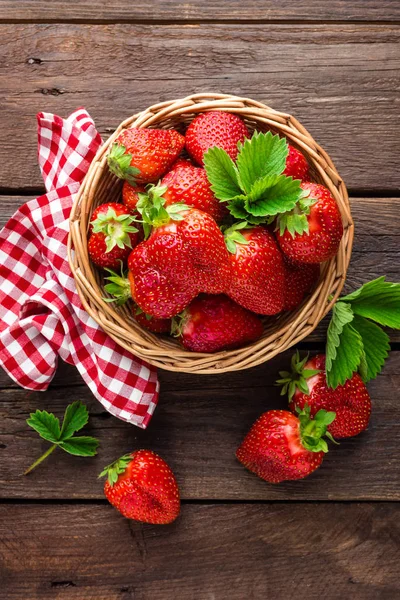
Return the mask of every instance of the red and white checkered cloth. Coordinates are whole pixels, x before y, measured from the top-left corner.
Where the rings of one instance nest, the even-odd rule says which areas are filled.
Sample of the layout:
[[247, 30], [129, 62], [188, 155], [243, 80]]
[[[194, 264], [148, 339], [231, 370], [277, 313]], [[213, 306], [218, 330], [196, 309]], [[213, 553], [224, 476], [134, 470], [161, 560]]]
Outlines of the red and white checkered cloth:
[[159, 386], [155, 369], [118, 346], [97, 324], [82, 307], [67, 259], [68, 220], [74, 197], [102, 141], [88, 113], [80, 108], [67, 119], [41, 112], [38, 116], [39, 163], [48, 193], [26, 203], [14, 214], [0, 233], [0, 363], [13, 380], [24, 388], [35, 390], [46, 390], [56, 371], [58, 356], [70, 364], [74, 364], [95, 396], [110, 413], [119, 418], [144, 428], [148, 425], [157, 402]]

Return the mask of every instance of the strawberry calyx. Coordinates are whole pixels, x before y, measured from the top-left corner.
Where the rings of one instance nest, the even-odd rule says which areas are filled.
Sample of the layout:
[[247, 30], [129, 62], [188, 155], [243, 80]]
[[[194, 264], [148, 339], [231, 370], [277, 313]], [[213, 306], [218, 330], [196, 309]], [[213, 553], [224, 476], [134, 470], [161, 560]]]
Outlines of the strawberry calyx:
[[143, 228], [146, 239], [150, 235], [152, 228], [156, 228], [168, 224], [171, 220], [176, 221], [180, 221], [184, 218], [181, 212], [190, 208], [185, 203], [176, 203], [169, 206], [165, 206], [166, 200], [163, 196], [167, 190], [167, 185], [156, 184], [158, 185], [150, 184], [146, 186], [146, 192], [138, 194], [139, 198], [136, 209], [142, 217], [143, 221]]
[[276, 381], [276, 384], [282, 386], [281, 394], [282, 396], [288, 394], [289, 401], [291, 400], [297, 389], [301, 392], [307, 395], [310, 395], [310, 391], [308, 385], [307, 380], [312, 377], [320, 373], [321, 371], [317, 369], [303, 369], [307, 361], [308, 361], [309, 355], [307, 354], [304, 359], [300, 360], [300, 356], [298, 350], [291, 358], [291, 371], [280, 371], [279, 374], [281, 378]]
[[275, 231], [279, 231], [282, 236], [287, 229], [292, 237], [293, 239], [296, 234], [301, 235], [304, 233], [309, 234], [309, 223], [307, 217], [310, 214], [311, 206], [317, 202], [318, 199], [310, 196], [310, 191], [302, 190], [302, 196], [293, 209], [289, 211], [279, 214], [277, 218]]
[[111, 487], [116, 483], [120, 475], [124, 473], [129, 464], [132, 460], [131, 454], [126, 454], [104, 468], [102, 472], [98, 475], [98, 479], [99, 478], [106, 476]]
[[174, 337], [178, 338], [182, 336], [184, 327], [187, 321], [188, 317], [186, 310], [185, 310], [180, 313], [174, 316], [171, 321], [171, 335]]
[[104, 279], [109, 282], [104, 287], [105, 291], [106, 291], [114, 298], [102, 298], [106, 302], [115, 302], [119, 306], [125, 304], [127, 300], [131, 298], [131, 288], [129, 280], [127, 277], [127, 273], [124, 273], [123, 268], [122, 261], [121, 264], [121, 275], [112, 270], [108, 268], [105, 269], [111, 274]]
[[313, 419], [310, 416], [311, 407], [306, 404], [302, 410], [296, 409], [297, 415], [300, 422], [300, 434], [301, 442], [304, 448], [312, 452], [328, 452], [328, 446], [324, 436], [336, 444], [337, 444], [332, 435], [327, 431], [327, 427], [333, 422], [336, 417], [336, 413], [332, 411], [327, 411], [324, 409], [320, 409], [315, 415]]
[[114, 209], [110, 207], [106, 213], [99, 213], [96, 219], [91, 222], [93, 233], [101, 233], [105, 235], [106, 253], [111, 252], [116, 247], [123, 249], [126, 247], [132, 248], [131, 240], [129, 234], [138, 232], [138, 229], [131, 224], [136, 220], [135, 215], [127, 214], [117, 215]]
[[249, 240], [246, 239], [241, 232], [241, 230], [246, 229], [253, 227], [246, 221], [241, 221], [230, 226], [226, 228], [222, 228], [224, 235], [225, 243], [227, 248], [230, 253], [235, 254], [237, 244], [245, 245], [249, 244]]
[[137, 179], [141, 173], [139, 169], [131, 165], [132, 155], [127, 152], [127, 148], [122, 144], [115, 142], [112, 146], [107, 158], [108, 165], [111, 172], [119, 178], [126, 180], [132, 185], [137, 184]]

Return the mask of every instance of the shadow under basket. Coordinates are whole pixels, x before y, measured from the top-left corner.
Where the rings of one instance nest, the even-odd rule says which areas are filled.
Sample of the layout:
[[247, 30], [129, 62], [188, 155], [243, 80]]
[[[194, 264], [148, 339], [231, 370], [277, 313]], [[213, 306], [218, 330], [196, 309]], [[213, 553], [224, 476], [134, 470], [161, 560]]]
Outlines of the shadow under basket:
[[[86, 310], [101, 327], [122, 347], [155, 366], [172, 371], [202, 374], [209, 374], [250, 368], [266, 361], [302, 340], [311, 333], [330, 309], [342, 290], [350, 258], [354, 232], [347, 191], [345, 186], [327, 153], [318, 145], [303, 126], [292, 116], [278, 112], [259, 102], [250, 99], [228, 95], [208, 93], [192, 95], [181, 99], [160, 103], [125, 120], [99, 150], [90, 167], [72, 208], [70, 220], [69, 259], [79, 295]], [[106, 302], [102, 299], [107, 296], [103, 283], [103, 274], [89, 260], [87, 245], [88, 224], [96, 207], [102, 203], [119, 201], [123, 182], [110, 173], [107, 163], [107, 154], [112, 143], [123, 130], [131, 127], [174, 128], [183, 133], [196, 114], [210, 110], [220, 110], [234, 113], [243, 118], [250, 131], [271, 131], [286, 137], [289, 142], [303, 152], [309, 164], [312, 180], [326, 186], [337, 201], [342, 217], [344, 232], [337, 255], [329, 261], [322, 264], [319, 282], [314, 289], [294, 311], [276, 316], [264, 318], [264, 333], [258, 341], [238, 349], [207, 354], [194, 353], [183, 349], [175, 339], [156, 335], [142, 328], [132, 316], [130, 303], [121, 307]]]

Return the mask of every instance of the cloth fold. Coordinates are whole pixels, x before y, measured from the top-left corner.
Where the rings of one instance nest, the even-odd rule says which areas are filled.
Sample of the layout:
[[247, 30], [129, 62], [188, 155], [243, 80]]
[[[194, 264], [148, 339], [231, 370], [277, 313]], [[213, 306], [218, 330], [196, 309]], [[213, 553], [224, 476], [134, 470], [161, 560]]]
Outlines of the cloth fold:
[[102, 141], [89, 114], [81, 107], [66, 119], [47, 113], [38, 113], [38, 158], [47, 193], [22, 205], [10, 219], [0, 233], [0, 364], [14, 381], [22, 387], [33, 390], [46, 390], [56, 371], [58, 358], [76, 366], [83, 379], [100, 403], [114, 416], [143, 428], [148, 425], [158, 400], [159, 387], [156, 370], [117, 345], [83, 309], [68, 262], [67, 247], [69, 228], [69, 217], [74, 198], [87, 171]]

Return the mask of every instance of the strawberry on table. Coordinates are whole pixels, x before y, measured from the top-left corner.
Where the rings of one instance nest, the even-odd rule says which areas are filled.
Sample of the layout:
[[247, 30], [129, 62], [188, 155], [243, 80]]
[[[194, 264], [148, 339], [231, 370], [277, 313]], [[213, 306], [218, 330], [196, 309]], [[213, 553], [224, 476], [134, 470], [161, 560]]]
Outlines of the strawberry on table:
[[297, 417], [291, 412], [283, 410], [272, 410], [262, 414], [252, 427], [235, 454], [238, 460], [249, 470], [270, 483], [277, 483], [287, 480], [297, 480], [308, 476], [320, 466], [328, 449], [327, 443], [322, 436], [332, 437], [327, 432], [327, 427], [335, 419], [335, 413], [321, 410], [311, 420], [309, 408], [305, 408]]
[[278, 216], [277, 223], [277, 238], [282, 251], [292, 260], [309, 263], [320, 263], [328, 260], [336, 255], [343, 233], [343, 227], [340, 212], [335, 200], [327, 188], [318, 184], [305, 182], [300, 185], [305, 194], [294, 209]]
[[222, 350], [235, 348], [256, 340], [262, 335], [263, 329], [262, 321], [254, 314], [241, 307], [224, 295], [201, 295], [194, 299], [189, 305], [179, 316], [173, 319], [172, 334], [178, 337], [184, 347], [194, 352], [210, 353]]
[[309, 406], [312, 417], [321, 409], [336, 412], [336, 418], [328, 427], [328, 431], [336, 438], [354, 437], [367, 428], [371, 412], [371, 401], [368, 391], [359, 374], [355, 373], [343, 385], [339, 385], [334, 389], [327, 386], [325, 367], [325, 355], [318, 355], [308, 360], [308, 356], [301, 361], [298, 352], [292, 358], [292, 372], [280, 372], [281, 378], [278, 382], [283, 386], [283, 393], [288, 392], [289, 400], [289, 408], [294, 412], [298, 409], [304, 409], [305, 405]]
[[146, 450], [139, 450], [123, 456], [103, 470], [99, 477], [108, 476], [103, 489], [107, 499], [124, 517], [151, 524], [169, 524], [176, 519], [180, 511], [180, 499], [178, 487], [174, 474], [166, 462], [154, 452]]
[[135, 218], [131, 211], [122, 204], [114, 203], [107, 203], [99, 206], [93, 213], [90, 223], [89, 231], [88, 250], [91, 259], [98, 267], [115, 269], [119, 267], [120, 263], [128, 258], [129, 254], [134, 246], [139, 242], [140, 236], [138, 228], [133, 225]]
[[301, 263], [292, 261], [286, 257], [284, 257], [285, 269], [285, 293], [284, 310], [287, 311], [292, 310], [300, 304], [307, 293], [311, 290], [318, 279], [320, 274], [320, 269], [319, 264], [305, 263]]
[[309, 166], [303, 154], [289, 143], [288, 148], [288, 156], [287, 156], [285, 169], [283, 172], [284, 175], [294, 177], [292, 178], [304, 181], [309, 181], [310, 177]]
[[265, 228], [261, 226], [248, 227], [246, 221], [234, 225], [225, 231], [225, 239], [229, 254], [232, 272], [231, 284], [227, 294], [236, 302], [249, 310], [264, 315], [274, 315], [283, 310], [285, 295], [285, 269], [282, 255], [272, 234]]
[[182, 151], [186, 139], [178, 132], [174, 130], [130, 128], [122, 132], [116, 139], [112, 146], [107, 159], [110, 170], [119, 178], [127, 180], [132, 184], [155, 182], [167, 172]]
[[195, 117], [189, 126], [186, 133], [186, 150], [193, 160], [200, 165], [203, 165], [203, 157], [209, 148], [216, 146], [225, 150], [230, 157], [234, 160], [238, 153], [238, 142], [242, 143], [249, 135], [248, 129], [242, 119], [234, 114], [221, 111], [212, 111], [203, 113]]

